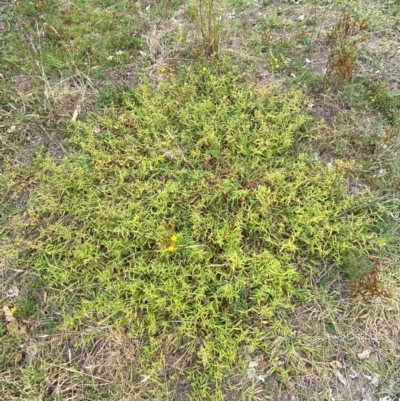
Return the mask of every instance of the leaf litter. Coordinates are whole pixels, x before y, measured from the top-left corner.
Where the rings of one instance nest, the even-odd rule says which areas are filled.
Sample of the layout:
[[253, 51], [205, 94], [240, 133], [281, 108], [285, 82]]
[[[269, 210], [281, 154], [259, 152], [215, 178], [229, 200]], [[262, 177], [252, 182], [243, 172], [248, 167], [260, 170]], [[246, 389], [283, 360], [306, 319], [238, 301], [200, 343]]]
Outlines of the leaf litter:
[[6, 322], [8, 322], [7, 326], [7, 330], [11, 335], [16, 333], [18, 330], [18, 322], [16, 318], [15, 318], [11, 309], [6, 305], [3, 306], [3, 311], [5, 315]]

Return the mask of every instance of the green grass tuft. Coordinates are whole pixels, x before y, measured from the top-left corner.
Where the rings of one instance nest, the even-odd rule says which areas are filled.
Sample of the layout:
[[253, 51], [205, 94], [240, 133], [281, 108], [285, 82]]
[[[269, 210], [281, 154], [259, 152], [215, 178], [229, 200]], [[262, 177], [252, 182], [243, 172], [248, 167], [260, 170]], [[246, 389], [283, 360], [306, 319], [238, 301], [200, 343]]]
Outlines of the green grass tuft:
[[20, 28], [24, 34], [15, 35], [13, 31], [9, 33], [9, 46], [4, 47], [5, 53], [3, 69], [11, 71], [18, 71], [24, 74], [32, 74], [32, 70], [43, 77], [58, 77], [65, 74], [75, 74], [81, 69], [88, 74], [100, 66], [111, 67], [125, 64], [136, 57], [136, 52], [143, 47], [144, 43], [137, 35], [137, 31], [144, 22], [140, 17], [137, 5], [132, 2], [122, 2], [116, 7], [113, 2], [105, 1], [94, 2], [85, 0], [74, 3], [49, 0], [36, 2], [21, 1], [16, 3], [13, 16], [9, 20]]
[[[73, 123], [69, 128], [75, 149], [57, 164], [49, 157], [42, 158], [42, 182], [29, 202], [24, 227], [33, 266], [53, 288], [58, 288], [67, 327], [91, 319], [124, 327], [135, 337], [140, 337], [148, 344], [142, 357], [154, 366], [161, 363], [160, 346], [169, 338], [176, 349], [187, 349], [197, 361], [187, 373], [192, 385], [194, 399], [221, 399], [220, 386], [239, 362], [244, 345], [260, 346], [263, 334], [278, 308], [291, 307], [291, 297], [302, 294], [303, 280], [321, 266], [331, 263], [343, 271], [378, 251], [385, 243], [372, 229], [382, 210], [372, 212], [368, 205], [371, 195], [367, 193], [354, 196], [349, 193], [345, 178], [353, 163], [338, 162], [329, 165], [297, 150], [311, 121], [303, 109], [304, 97], [300, 91], [285, 91], [279, 86], [260, 88], [242, 84], [232, 73], [216, 74], [200, 66], [189, 70], [182, 78], [173, 78], [156, 88], [146, 83], [124, 97], [120, 107], [112, 106], [101, 115], [90, 115], [86, 122]], [[215, 384], [214, 398], [210, 396], [209, 383]]]

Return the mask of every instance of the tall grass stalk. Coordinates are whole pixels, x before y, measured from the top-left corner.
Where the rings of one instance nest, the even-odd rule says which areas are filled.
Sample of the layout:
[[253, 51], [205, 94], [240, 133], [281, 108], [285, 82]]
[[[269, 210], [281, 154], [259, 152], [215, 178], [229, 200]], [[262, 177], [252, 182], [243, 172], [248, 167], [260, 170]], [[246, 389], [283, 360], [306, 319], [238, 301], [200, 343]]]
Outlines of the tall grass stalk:
[[222, 21], [222, 11], [215, 0], [197, 0], [195, 4], [195, 21], [200, 31], [202, 36], [204, 52], [207, 58], [218, 54], [221, 35]]

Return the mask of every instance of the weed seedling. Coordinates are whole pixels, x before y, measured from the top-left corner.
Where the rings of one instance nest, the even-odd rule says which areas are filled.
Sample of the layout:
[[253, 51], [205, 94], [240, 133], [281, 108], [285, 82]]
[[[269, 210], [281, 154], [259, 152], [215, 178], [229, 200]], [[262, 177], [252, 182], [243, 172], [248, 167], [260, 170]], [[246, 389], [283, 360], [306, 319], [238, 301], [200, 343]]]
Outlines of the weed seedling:
[[341, 17], [327, 37], [327, 44], [329, 48], [329, 53], [326, 72], [325, 76], [327, 81], [332, 84], [342, 84], [349, 81], [353, 77], [357, 70], [357, 58], [358, 44], [366, 40], [366, 36], [364, 33], [367, 23], [365, 19], [360, 21], [352, 17], [350, 14], [346, 13]]
[[[382, 289], [382, 284], [381, 280], [383, 272], [383, 264], [380, 260], [375, 267], [364, 272], [360, 276], [357, 280], [353, 280], [352, 285], [353, 292], [362, 296], [365, 300], [369, 300], [375, 296], [379, 296], [390, 297], [390, 293]], [[362, 270], [362, 265], [358, 268]]]

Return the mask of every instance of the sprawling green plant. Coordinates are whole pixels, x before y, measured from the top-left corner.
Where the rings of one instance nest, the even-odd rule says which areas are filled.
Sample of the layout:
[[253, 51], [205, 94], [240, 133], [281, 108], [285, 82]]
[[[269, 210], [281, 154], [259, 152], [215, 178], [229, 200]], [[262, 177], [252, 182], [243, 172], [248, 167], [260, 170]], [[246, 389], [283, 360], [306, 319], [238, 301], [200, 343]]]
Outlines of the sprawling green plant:
[[[162, 341], [172, 337], [175, 347], [190, 350], [196, 360], [188, 374], [192, 382], [194, 399], [220, 399], [219, 386], [238, 362], [242, 346], [251, 344], [256, 347], [278, 308], [290, 306], [292, 296], [301, 293], [302, 278], [324, 264], [332, 263], [342, 270], [351, 262], [379, 248], [381, 241], [371, 230], [375, 218], [366, 205], [369, 195], [349, 195], [344, 178], [351, 165], [339, 162], [329, 166], [296, 149], [311, 121], [302, 109], [305, 99], [299, 91], [285, 91], [278, 86], [261, 88], [240, 83], [232, 73], [215, 74], [200, 67], [188, 71], [183, 78], [174, 78], [155, 87], [145, 83], [124, 97], [123, 105], [70, 126], [75, 149], [58, 165], [48, 157], [43, 160], [43, 176], [40, 188], [30, 201], [27, 218], [35, 229], [30, 235], [30, 247], [34, 268], [41, 273], [50, 285], [60, 289], [60, 297], [75, 297], [75, 309], [66, 311], [66, 324], [72, 325], [87, 319], [96, 319], [128, 328], [131, 335], [147, 338], [152, 359]], [[213, 398], [208, 387], [211, 382], [215, 385]]]

